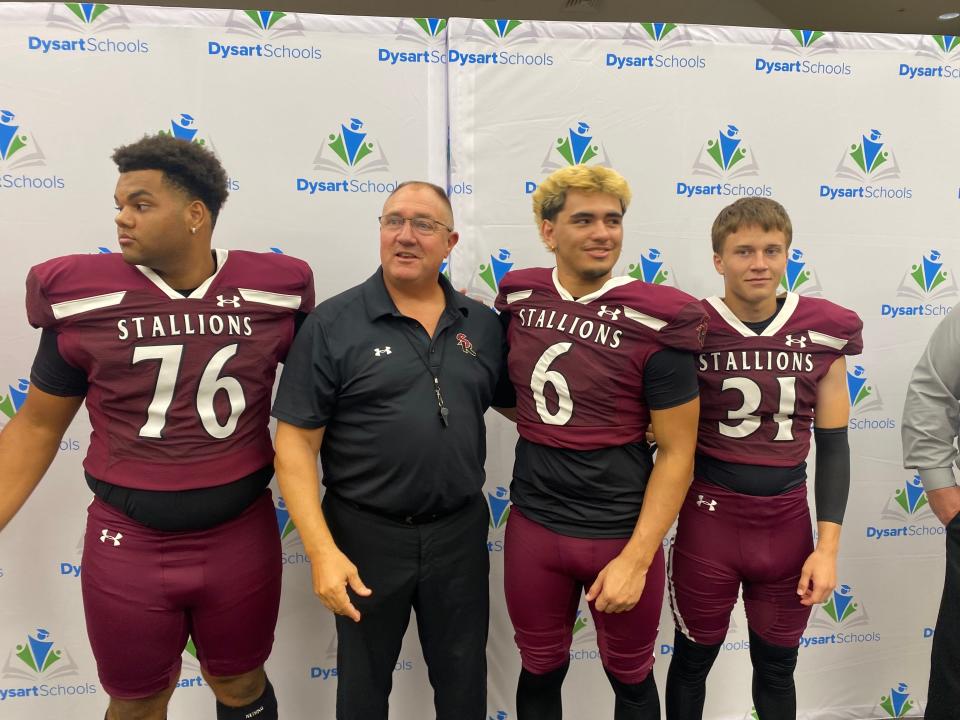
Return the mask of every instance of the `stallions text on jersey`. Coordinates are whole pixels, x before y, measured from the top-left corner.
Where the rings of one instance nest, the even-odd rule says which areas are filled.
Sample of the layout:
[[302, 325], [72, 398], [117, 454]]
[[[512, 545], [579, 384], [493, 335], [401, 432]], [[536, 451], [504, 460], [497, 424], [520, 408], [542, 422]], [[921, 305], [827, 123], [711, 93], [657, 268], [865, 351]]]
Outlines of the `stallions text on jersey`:
[[588, 450], [643, 441], [650, 415], [644, 396], [643, 375], [646, 360], [659, 349], [670, 348], [693, 353], [700, 351], [706, 329], [706, 314], [697, 300], [674, 288], [650, 284], [628, 277], [614, 277], [598, 290], [575, 300], [559, 283], [555, 269], [533, 268], [509, 272], [502, 280], [495, 308], [509, 315], [509, 376], [517, 390], [517, 422], [519, 434], [528, 441], [558, 448]]
[[702, 303], [709, 315], [710, 331], [698, 360], [701, 402], [697, 452], [713, 458], [732, 463], [786, 467], [795, 466], [804, 461], [808, 454], [818, 384], [834, 362], [843, 355], [857, 355], [862, 351], [861, 320], [855, 313], [823, 299], [788, 293], [779, 312], [765, 330], [757, 334], [738, 319], [719, 297], [706, 298]]
[[140, 489], [172, 491], [213, 486], [228, 483], [272, 462], [273, 452], [268, 429], [270, 403], [277, 363], [283, 361], [294, 337], [296, 312], [310, 312], [314, 302], [312, 274], [305, 262], [284, 255], [217, 249], [217, 272], [186, 297], [170, 287], [150, 268], [126, 264], [120, 254], [72, 255], [53, 259], [32, 268], [27, 278], [27, 313], [31, 326], [56, 330], [59, 350], [65, 361], [86, 373], [89, 384], [86, 401], [93, 433], [83, 467], [94, 477], [118, 485]]

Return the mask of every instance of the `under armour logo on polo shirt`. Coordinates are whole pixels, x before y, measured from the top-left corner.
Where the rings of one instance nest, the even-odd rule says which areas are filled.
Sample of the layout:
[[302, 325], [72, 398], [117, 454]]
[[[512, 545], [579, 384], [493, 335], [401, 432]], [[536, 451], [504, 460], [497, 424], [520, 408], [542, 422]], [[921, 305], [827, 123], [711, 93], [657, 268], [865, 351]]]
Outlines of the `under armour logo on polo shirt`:
[[608, 310], [606, 305], [601, 305], [597, 313], [598, 317], [604, 317], [609, 316], [613, 321], [617, 321], [621, 312], [620, 308], [615, 308], [611, 310]]
[[106, 543], [107, 540], [111, 540], [115, 547], [121, 545], [120, 541], [123, 536], [119, 531], [114, 535], [110, 535], [108, 529], [104, 528], [101, 535], [99, 539], [102, 543]]
[[230, 299], [225, 298], [223, 295], [218, 295], [217, 298], [219, 307], [223, 307], [228, 304], [232, 305], [235, 309], [240, 306], [240, 297], [235, 295]]
[[710, 512], [714, 512], [718, 503], [714, 500], [710, 499], [711, 500], [704, 499], [704, 495], [700, 494], [696, 503], [698, 507], [706, 505]]
[[386, 346], [382, 348], [375, 348], [374, 353], [376, 357], [380, 357], [382, 355], [388, 355], [392, 354], [391, 348], [390, 346]]
[[807, 339], [802, 335], [795, 338], [791, 335], [786, 335], [786, 345], [788, 346], [799, 345], [801, 349], [806, 347]]

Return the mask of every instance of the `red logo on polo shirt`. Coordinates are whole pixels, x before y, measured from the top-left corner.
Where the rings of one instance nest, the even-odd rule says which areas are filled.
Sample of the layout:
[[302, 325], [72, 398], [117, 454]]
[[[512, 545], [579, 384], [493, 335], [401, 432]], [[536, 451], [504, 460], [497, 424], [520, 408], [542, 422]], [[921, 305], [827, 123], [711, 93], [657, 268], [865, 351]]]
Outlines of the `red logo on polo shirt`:
[[477, 354], [473, 347], [472, 343], [464, 333], [459, 333], [457, 336], [457, 342], [464, 353], [476, 357]]

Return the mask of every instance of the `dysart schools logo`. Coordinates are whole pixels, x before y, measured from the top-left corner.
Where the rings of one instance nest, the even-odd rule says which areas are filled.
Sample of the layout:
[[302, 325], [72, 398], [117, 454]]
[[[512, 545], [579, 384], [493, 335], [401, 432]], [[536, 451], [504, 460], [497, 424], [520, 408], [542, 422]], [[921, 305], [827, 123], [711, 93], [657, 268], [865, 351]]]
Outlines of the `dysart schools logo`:
[[885, 540], [897, 538], [941, 537], [946, 534], [946, 529], [938, 520], [930, 507], [919, 475], [915, 474], [894, 490], [888, 498], [881, 512], [881, 518], [888, 523], [882, 527], [868, 525], [865, 530], [865, 534], [868, 539]]
[[34, 136], [20, 123], [14, 111], [7, 109], [0, 109], [0, 170], [12, 170], [45, 165], [45, 157]]
[[510, 260], [511, 252], [505, 248], [501, 248], [496, 253], [489, 256], [489, 262], [480, 264], [477, 275], [487, 288], [492, 292], [494, 297], [499, 291], [499, 283], [506, 274], [512, 268], [514, 263]]
[[3, 677], [34, 681], [43, 679], [49, 680], [78, 674], [78, 667], [66, 650], [57, 646], [51, 638], [51, 632], [39, 627], [33, 634], [28, 634], [26, 640], [11, 650], [2, 671]]
[[46, 19], [47, 28], [58, 34], [31, 35], [26, 38], [28, 51], [46, 54], [80, 53], [85, 54], [145, 54], [150, 52], [148, 42], [139, 39], [125, 40], [97, 37], [101, 34], [128, 30], [129, 22], [122, 7], [96, 3], [51, 3]]
[[911, 297], [930, 300], [956, 296], [958, 292], [958, 286], [951, 271], [946, 270], [942, 255], [939, 250], [931, 249], [905, 274], [897, 291], [898, 296]]
[[504, 486], [498, 486], [493, 493], [487, 492], [487, 500], [490, 513], [490, 527], [493, 529], [499, 529], [505, 526], [509, 516], [510, 508], [510, 502], [509, 491]]
[[876, 388], [870, 383], [865, 368], [861, 365], [856, 365], [847, 372], [847, 381], [848, 393], [851, 410], [862, 412], [882, 409], [883, 406]]
[[692, 166], [692, 175], [716, 178], [718, 182], [706, 184], [693, 181], [677, 181], [675, 191], [677, 196], [688, 198], [708, 196], [736, 197], [741, 196], [772, 196], [774, 190], [768, 184], [748, 185], [730, 182], [736, 179], [759, 176], [759, 167], [752, 149], [745, 140], [738, 126], [732, 123], [721, 129], [712, 137], [707, 139], [701, 147]]
[[910, 698], [908, 691], [908, 685], [905, 683], [900, 683], [894, 688], [890, 688], [888, 692], [880, 697], [880, 701], [876, 707], [882, 713], [880, 717], [897, 718], [902, 718], [907, 716], [917, 705], [916, 701]]
[[[859, 140], [851, 143], [845, 149], [835, 170], [835, 178], [855, 181], [858, 185], [840, 186], [822, 182], [819, 189], [819, 197], [833, 201], [840, 199], [856, 200], [861, 199], [912, 199], [912, 188], [906, 186], [892, 187], [890, 182], [901, 178], [901, 171], [895, 155], [881, 130], [872, 128], [861, 133]], [[877, 186], [881, 183], [887, 187]]]
[[908, 479], [902, 486], [897, 488], [887, 502], [881, 514], [881, 518], [897, 521], [906, 521], [928, 519], [935, 517], [929, 505], [919, 474], [915, 474], [912, 478]]
[[806, 29], [779, 30], [775, 36], [771, 49], [792, 55], [798, 59], [787, 61], [772, 58], [756, 57], [754, 64], [754, 70], [765, 75], [779, 77], [785, 75], [848, 76], [853, 74], [853, 68], [846, 62], [827, 62], [822, 59], [812, 60], [813, 57], [837, 53], [838, 48], [834, 35], [822, 31]]
[[638, 264], [629, 264], [627, 274], [631, 277], [652, 284], [663, 284], [676, 285], [672, 270], [665, 263], [661, 251], [655, 248], [650, 248], [640, 256]]
[[807, 295], [816, 296], [821, 294], [822, 289], [815, 271], [805, 257], [803, 250], [796, 248], [791, 248], [788, 252], [788, 257], [785, 272], [780, 284], [781, 288], [786, 291]]
[[199, 128], [195, 118], [191, 115], [187, 113], [181, 113], [171, 118], [168, 128], [159, 130], [159, 134], [171, 136], [177, 139], [183, 140], [201, 145], [206, 145], [206, 139], [199, 134]]
[[7, 386], [7, 393], [0, 396], [0, 410], [7, 419], [12, 418], [22, 406], [26, 399], [30, 381], [24, 378], [20, 378], [15, 385], [11, 384]]
[[206, 56], [215, 57], [222, 61], [246, 61], [263, 58], [300, 61], [320, 61], [323, 56], [322, 49], [315, 46], [300, 44], [294, 45], [278, 42], [285, 39], [300, 38], [305, 36], [304, 25], [297, 14], [271, 10], [258, 9], [254, 10], [231, 10], [224, 26], [228, 35], [237, 35], [249, 37], [256, 42], [240, 42], [219, 40], [207, 40]]
[[[516, 47], [535, 45], [540, 42], [534, 23], [511, 19], [501, 18], [496, 19], [468, 20], [456, 39], [469, 42], [472, 46], [452, 46], [448, 49], [446, 59], [450, 66], [457, 67], [480, 65], [498, 67], [529, 66], [549, 67], [555, 64], [555, 57], [547, 52], [528, 52], [518, 51]], [[430, 53], [422, 53], [428, 57]]]
[[924, 57], [933, 59], [936, 64], [926, 64], [900, 63], [898, 69], [899, 77], [909, 80], [919, 80], [936, 79], [955, 80], [960, 79], [960, 67], [952, 63], [960, 62], [960, 36], [954, 35], [926, 35], [918, 37], [916, 52], [917, 57]]
[[605, 149], [596, 138], [587, 122], [580, 121], [574, 126], [567, 129], [565, 133], [556, 139], [553, 146], [547, 153], [542, 163], [542, 171], [546, 173], [563, 167], [590, 163], [595, 160], [595, 164], [610, 165]]
[[509, 716], [507, 712], [502, 710], [497, 710], [494, 715], [488, 715], [488, 720], [508, 720]]
[[801, 647], [806, 648], [819, 646], [872, 643], [881, 642], [880, 632], [864, 630], [862, 626], [869, 624], [869, 618], [862, 604], [855, 596], [850, 585], [841, 585], [831, 593], [826, 603], [817, 607], [812, 616], [808, 627], [810, 631], [827, 631], [820, 634], [809, 633], [801, 637]]
[[832, 626], [852, 627], [867, 624], [869, 620], [866, 613], [854, 596], [852, 588], [848, 585], [841, 585], [832, 592], [827, 602], [821, 606], [820, 619], [825, 620], [825, 624]]
[[939, 318], [950, 312], [959, 290], [953, 271], [946, 268], [942, 254], [936, 249], [932, 249], [925, 254], [905, 272], [895, 294], [901, 298], [907, 298], [917, 301], [906, 305], [898, 303], [882, 303], [880, 316], [892, 319], [912, 319], [924, 317], [934, 317]]
[[296, 182], [296, 190], [310, 195], [334, 192], [358, 192], [389, 193], [396, 189], [398, 181], [384, 182], [357, 179], [368, 174], [388, 172], [390, 165], [380, 143], [368, 130], [363, 120], [357, 117], [351, 117], [346, 121], [341, 123], [338, 129], [329, 133], [314, 158], [314, 170], [333, 174], [346, 179], [334, 180], [298, 178]]
[[278, 497], [275, 504], [275, 509], [281, 541], [285, 540], [296, 531], [295, 525], [286, 506], [285, 501], [282, 497]]
[[68, 3], [52, 3], [46, 19], [48, 27], [70, 30], [80, 33], [88, 33], [92, 31], [119, 30], [129, 28], [129, 21], [122, 6], [113, 6], [101, 3]]
[[228, 32], [256, 38], [277, 39], [304, 35], [304, 25], [297, 14], [278, 11], [258, 9], [259, 10], [235, 10], [231, 11], [225, 24]]
[[[643, 22], [628, 25], [623, 37], [623, 43], [627, 49], [621, 52], [607, 52], [604, 57], [604, 65], [608, 68], [618, 70], [647, 69], [651, 70], [674, 69], [699, 71], [706, 68], [706, 60], [701, 56], [678, 55], [675, 51], [692, 44], [692, 37], [687, 28], [673, 23], [657, 22]], [[643, 50], [645, 54], [636, 54], [637, 49]]]

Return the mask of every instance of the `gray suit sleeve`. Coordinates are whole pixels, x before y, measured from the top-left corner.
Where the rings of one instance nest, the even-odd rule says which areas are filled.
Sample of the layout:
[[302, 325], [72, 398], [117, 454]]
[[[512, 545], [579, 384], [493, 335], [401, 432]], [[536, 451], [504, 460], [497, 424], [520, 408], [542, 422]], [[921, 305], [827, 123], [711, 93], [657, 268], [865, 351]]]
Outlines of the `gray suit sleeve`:
[[960, 304], [941, 321], [934, 331], [914, 371], [908, 386], [902, 423], [902, 437], [905, 468], [917, 468], [925, 490], [930, 491], [956, 485], [952, 466], [958, 455], [956, 442], [960, 425]]

